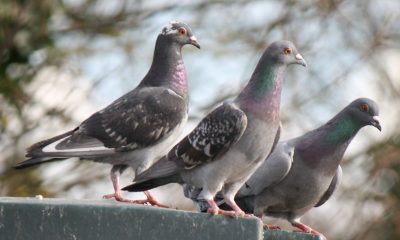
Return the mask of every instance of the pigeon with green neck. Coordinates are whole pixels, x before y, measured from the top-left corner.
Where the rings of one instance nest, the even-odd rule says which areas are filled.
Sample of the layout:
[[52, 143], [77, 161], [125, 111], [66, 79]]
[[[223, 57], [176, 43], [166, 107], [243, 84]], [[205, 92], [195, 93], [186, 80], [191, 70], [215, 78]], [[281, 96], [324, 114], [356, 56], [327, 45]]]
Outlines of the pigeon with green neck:
[[[209, 212], [213, 214], [221, 213], [231, 216], [241, 216], [245, 214], [234, 201], [234, 196], [243, 184], [257, 168], [267, 156], [279, 138], [280, 113], [279, 115], [282, 83], [287, 66], [293, 64], [307, 65], [291, 41], [279, 41], [271, 44], [264, 52], [249, 82], [240, 94], [231, 102], [225, 102], [202, 119], [195, 129], [181, 141], [162, 159], [146, 171], [136, 177], [135, 183], [122, 189], [130, 191], [143, 191], [173, 182], [192, 185], [202, 189], [199, 197], [207, 201], [210, 205]], [[221, 190], [226, 203], [232, 207], [233, 211], [222, 211], [214, 201], [214, 195]]]
[[[319, 232], [300, 222], [300, 218], [308, 211], [325, 203], [332, 195], [339, 183], [342, 175], [340, 163], [347, 148], [360, 129], [369, 125], [381, 130], [378, 114], [379, 110], [377, 104], [372, 100], [365, 98], [360, 98], [351, 103], [325, 124], [318, 128], [310, 131], [299, 137], [285, 141], [279, 142], [275, 149], [243, 186], [239, 191], [235, 199], [240, 207], [247, 213], [252, 213], [261, 218], [264, 214], [271, 217], [282, 218], [287, 220], [294, 226], [305, 232], [319, 234]], [[199, 190], [187, 185], [185, 190], [188, 195], [197, 202], [196, 194]], [[199, 201], [199, 206], [203, 211], [208, 208], [204, 201]]]

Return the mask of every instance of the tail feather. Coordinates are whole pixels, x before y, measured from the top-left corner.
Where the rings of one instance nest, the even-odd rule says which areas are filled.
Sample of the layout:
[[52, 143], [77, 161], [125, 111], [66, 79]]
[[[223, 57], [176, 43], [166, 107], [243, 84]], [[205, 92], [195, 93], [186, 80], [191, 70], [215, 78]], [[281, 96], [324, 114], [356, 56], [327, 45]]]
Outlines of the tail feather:
[[22, 169], [33, 166], [38, 165], [42, 163], [49, 162], [58, 161], [63, 160], [68, 158], [57, 158], [47, 157], [43, 157], [41, 158], [31, 158], [22, 162], [19, 163], [15, 165], [14, 166], [15, 169]]
[[52, 143], [59, 140], [69, 136], [73, 134], [77, 129], [76, 127], [76, 129], [69, 131], [65, 133], [46, 140], [44, 140], [34, 144], [27, 149], [26, 157], [42, 157], [40, 156], [44, 153], [42, 150], [43, 148]]
[[141, 192], [145, 191], [161, 186], [171, 183], [180, 183], [181, 179], [179, 175], [175, 173], [175, 175], [164, 177], [152, 179], [137, 183], [132, 184], [123, 188], [122, 189], [122, 190], [132, 192]]
[[168, 160], [168, 158], [167, 157], [163, 157], [148, 169], [145, 171], [137, 175], [134, 180], [136, 182], [143, 182], [152, 179], [165, 177], [174, 175], [178, 173], [181, 168], [178, 166], [176, 162]]
[[58, 161], [63, 160], [68, 158], [68, 156], [60, 156], [58, 155], [52, 156], [52, 154], [47, 154], [42, 151], [43, 148], [52, 143], [59, 140], [67, 137], [71, 135], [77, 129], [75, 129], [54, 137], [34, 144], [27, 149], [26, 158], [30, 158], [13, 166], [16, 169], [22, 169], [33, 166], [48, 162]]
[[25, 168], [47, 162], [58, 161], [74, 157], [84, 158], [88, 160], [95, 160], [108, 155], [114, 153], [114, 149], [105, 148], [102, 142], [95, 138], [85, 135], [85, 132], [79, 131], [79, 127], [75, 129], [49, 139], [34, 144], [28, 148], [26, 154], [27, 160], [17, 164], [13, 168], [20, 169]]

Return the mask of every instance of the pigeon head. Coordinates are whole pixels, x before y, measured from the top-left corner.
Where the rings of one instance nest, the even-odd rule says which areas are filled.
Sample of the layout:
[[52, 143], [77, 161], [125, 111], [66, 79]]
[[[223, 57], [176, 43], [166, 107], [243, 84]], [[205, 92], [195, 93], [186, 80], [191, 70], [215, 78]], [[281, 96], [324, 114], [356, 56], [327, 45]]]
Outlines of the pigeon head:
[[289, 41], [277, 41], [270, 44], [271, 45], [267, 48], [266, 52], [272, 60], [280, 64], [284, 64], [288, 65], [293, 64], [297, 64], [301, 65], [305, 67], [308, 66], [306, 62], [297, 50], [293, 43]]
[[183, 46], [187, 44], [190, 44], [200, 49], [200, 46], [196, 38], [193, 34], [190, 28], [187, 24], [181, 22], [171, 21], [170, 23], [163, 28], [160, 34], [162, 36], [170, 41], [177, 43], [179, 46]]
[[359, 98], [349, 104], [347, 108], [351, 115], [353, 119], [356, 122], [362, 126], [370, 125], [375, 127], [379, 130], [381, 131], [381, 127], [378, 115], [379, 115], [379, 109], [377, 104], [373, 100], [366, 98]]

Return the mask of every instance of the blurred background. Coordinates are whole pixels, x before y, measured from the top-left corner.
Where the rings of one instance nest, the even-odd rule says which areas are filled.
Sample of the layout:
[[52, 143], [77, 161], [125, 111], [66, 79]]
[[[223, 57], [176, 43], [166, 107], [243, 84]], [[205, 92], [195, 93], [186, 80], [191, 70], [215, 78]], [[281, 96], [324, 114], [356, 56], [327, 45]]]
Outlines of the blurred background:
[[[400, 128], [400, 1], [344, 0], [297, 1], [293, 0], [248, 1], [158, 0], [141, 1], [71, 0], [50, 0], [20, 1], [0, 0], [0, 196], [33, 196], [100, 199], [102, 195], [113, 192], [109, 176], [110, 166], [72, 159], [18, 171], [12, 169], [13, 164], [24, 160], [25, 149], [34, 143], [72, 129], [85, 119], [137, 85], [149, 68], [152, 58], [155, 40], [164, 25], [173, 19], [189, 23], [202, 47], [201, 51], [188, 45], [183, 50], [190, 88], [190, 120], [188, 130], [217, 103], [236, 94], [247, 81], [263, 51], [269, 43], [281, 39], [292, 40], [308, 63], [308, 68], [291, 67], [285, 79], [281, 110], [284, 129], [281, 139], [295, 137], [324, 123], [350, 102], [359, 97], [369, 97], [378, 102], [383, 126], [382, 133], [371, 127], [364, 127], [352, 142], [342, 162], [344, 177], [339, 189], [326, 204], [309, 212], [302, 221], [321, 231], [330, 239], [400, 239]], [[171, 206], [193, 210], [190, 201], [183, 199], [179, 186], [168, 186], [155, 191], [156, 195]], [[132, 179], [128, 170], [122, 179], [123, 185], [129, 184]], [[132, 198], [140, 198], [144, 196], [126, 194]]]

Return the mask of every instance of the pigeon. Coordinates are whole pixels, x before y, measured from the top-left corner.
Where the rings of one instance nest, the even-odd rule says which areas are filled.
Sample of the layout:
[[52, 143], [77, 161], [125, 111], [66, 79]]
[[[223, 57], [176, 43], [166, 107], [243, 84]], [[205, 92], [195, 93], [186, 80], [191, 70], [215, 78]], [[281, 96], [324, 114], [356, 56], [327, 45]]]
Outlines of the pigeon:
[[[143, 191], [173, 182], [182, 184], [186, 183], [201, 188], [200, 197], [208, 202], [211, 206], [207, 211], [212, 214], [221, 214], [233, 217], [241, 216], [245, 214], [234, 201], [234, 196], [243, 184], [263, 161], [279, 138], [279, 130], [280, 116], [279, 112], [282, 84], [286, 67], [291, 64], [298, 64], [306, 66], [306, 62], [291, 41], [278, 41], [271, 44], [264, 52], [251, 78], [246, 86], [234, 100], [225, 102], [212, 111], [185, 137], [170, 150], [168, 154], [146, 171], [136, 177], [134, 184], [127, 186], [122, 190], [133, 191]], [[226, 204], [232, 207], [233, 211], [222, 211], [214, 201], [215, 194], [222, 190]]]
[[[352, 102], [324, 125], [306, 133], [302, 136], [278, 143], [275, 149], [271, 154], [240, 189], [235, 199], [240, 207], [248, 213], [252, 213], [261, 218], [265, 214], [271, 217], [282, 218], [287, 220], [295, 227], [304, 232], [323, 235], [310, 227], [300, 222], [301, 216], [314, 207], [318, 207], [322, 205], [330, 198], [340, 182], [342, 175], [342, 170], [339, 164], [348, 146], [359, 130], [364, 126], [371, 125], [382, 131], [378, 115], [379, 111], [378, 106], [372, 99], [360, 98]], [[196, 202], [199, 190], [191, 186], [185, 186], [185, 194], [191, 196]], [[207, 207], [205, 201], [199, 201], [199, 207], [204, 211]]]
[[172, 21], [163, 28], [156, 41], [153, 60], [152, 64], [148, 72], [136, 88], [114, 101], [108, 106], [92, 115], [73, 130], [35, 144], [27, 149], [27, 160], [15, 165], [15, 168], [20, 169], [47, 162], [63, 160], [75, 157], [84, 160], [89, 160], [101, 163], [107, 163], [113, 165], [110, 174], [114, 190], [113, 194], [104, 195], [104, 198], [114, 198], [118, 201], [136, 203], [152, 203], [157, 204], [153, 197], [146, 191], [147, 200], [138, 200], [134, 201], [124, 198], [120, 189], [119, 177], [128, 167], [132, 168], [136, 175], [141, 173], [167, 153], [170, 149], [179, 139], [188, 116], [188, 90], [186, 72], [182, 57], [181, 50], [184, 45], [190, 44], [200, 49], [200, 45], [187, 24], [180, 22]]

